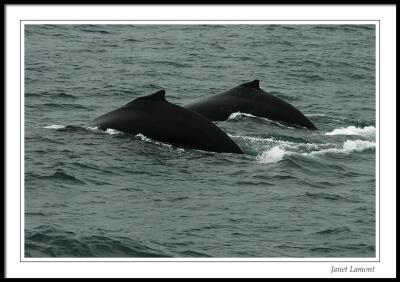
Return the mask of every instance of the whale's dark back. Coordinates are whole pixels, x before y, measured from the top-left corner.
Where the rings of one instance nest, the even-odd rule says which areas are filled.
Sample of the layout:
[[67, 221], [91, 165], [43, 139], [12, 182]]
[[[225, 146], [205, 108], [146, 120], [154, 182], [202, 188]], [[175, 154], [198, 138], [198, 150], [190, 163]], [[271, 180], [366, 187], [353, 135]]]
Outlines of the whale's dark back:
[[140, 97], [122, 107], [98, 117], [89, 124], [92, 126], [96, 126], [103, 130], [109, 128], [132, 134], [141, 134], [158, 141], [174, 144], [180, 146], [189, 147], [207, 151], [221, 152], [242, 153], [240, 147], [224, 132], [214, 124], [204, 117], [197, 113], [174, 104], [168, 102], [165, 98], [165, 92], [162, 90], [152, 95]]
[[269, 93], [262, 90], [259, 86], [259, 80], [255, 80], [250, 82], [242, 84], [227, 91], [216, 95], [212, 95], [200, 100], [184, 106], [184, 107], [202, 115], [213, 121], [220, 121], [228, 119], [231, 114], [237, 112], [248, 113], [256, 116], [263, 117], [275, 121], [280, 121], [311, 129], [317, 129], [313, 123], [297, 109], [287, 102]]

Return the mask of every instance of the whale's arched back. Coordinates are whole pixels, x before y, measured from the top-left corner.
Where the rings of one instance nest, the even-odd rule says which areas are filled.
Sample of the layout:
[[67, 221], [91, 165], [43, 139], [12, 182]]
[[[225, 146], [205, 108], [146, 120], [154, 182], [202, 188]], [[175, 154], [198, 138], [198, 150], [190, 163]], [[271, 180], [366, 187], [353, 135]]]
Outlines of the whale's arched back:
[[311, 129], [317, 129], [315, 125], [302, 113], [292, 105], [282, 99], [260, 89], [260, 80], [254, 80], [242, 84], [219, 94], [209, 96], [189, 104], [184, 107], [202, 115], [212, 121], [219, 121], [226, 120], [232, 113], [239, 112], [246, 113], [266, 118], [271, 120], [284, 122], [306, 128]]
[[243, 153], [239, 146], [223, 131], [210, 121], [204, 117], [197, 113], [177, 105], [171, 103], [166, 100], [164, 89], [153, 94], [146, 96], [139, 97], [132, 101], [117, 109], [107, 113], [93, 120], [89, 125], [96, 126], [103, 130], [110, 128], [131, 134], [142, 134], [155, 140], [173, 144], [177, 146], [189, 147], [207, 151], [237, 153]]

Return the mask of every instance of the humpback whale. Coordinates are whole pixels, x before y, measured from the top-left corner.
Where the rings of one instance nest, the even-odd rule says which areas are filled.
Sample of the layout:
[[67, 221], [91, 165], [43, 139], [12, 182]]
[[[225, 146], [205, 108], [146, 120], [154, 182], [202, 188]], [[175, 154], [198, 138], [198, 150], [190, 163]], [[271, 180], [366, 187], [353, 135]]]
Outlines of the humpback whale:
[[166, 100], [164, 90], [161, 90], [151, 95], [139, 97], [123, 106], [119, 108], [100, 116], [89, 123], [89, 126], [95, 126], [102, 130], [113, 129], [132, 134], [142, 134], [152, 139], [183, 147], [189, 147], [206, 151], [234, 153], [243, 153], [240, 147], [223, 131], [208, 119], [197, 113], [177, 105], [171, 103]]
[[212, 95], [189, 104], [185, 105], [184, 107], [200, 114], [212, 121], [220, 121], [228, 119], [231, 114], [237, 112], [247, 113], [252, 115], [266, 118], [275, 121], [279, 121], [311, 129], [317, 129], [315, 125], [296, 108], [283, 100], [269, 93], [262, 90], [259, 85], [259, 79], [253, 81], [244, 83], [220, 94]]

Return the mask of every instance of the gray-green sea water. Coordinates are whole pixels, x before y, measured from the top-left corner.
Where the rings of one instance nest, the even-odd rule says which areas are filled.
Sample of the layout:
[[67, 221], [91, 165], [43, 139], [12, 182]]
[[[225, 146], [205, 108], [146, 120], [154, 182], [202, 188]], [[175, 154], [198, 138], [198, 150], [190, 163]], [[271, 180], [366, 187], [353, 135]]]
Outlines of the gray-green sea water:
[[[367, 25], [122, 25], [26, 25], [24, 33], [25, 91], [24, 96], [25, 166], [24, 177], [25, 257], [168, 257], [261, 258], [374, 257], [376, 253], [375, 205], [376, 193], [376, 167], [375, 25]], [[243, 150], [245, 154], [214, 153], [176, 147], [151, 140], [142, 135], [134, 136], [114, 131], [103, 132], [86, 126], [91, 120], [136, 98], [165, 88], [167, 101], [182, 105], [201, 97], [222, 92], [253, 79], [259, 79], [263, 89], [291, 103], [312, 120], [319, 130], [311, 131], [239, 113], [233, 114], [227, 121], [216, 122]]]

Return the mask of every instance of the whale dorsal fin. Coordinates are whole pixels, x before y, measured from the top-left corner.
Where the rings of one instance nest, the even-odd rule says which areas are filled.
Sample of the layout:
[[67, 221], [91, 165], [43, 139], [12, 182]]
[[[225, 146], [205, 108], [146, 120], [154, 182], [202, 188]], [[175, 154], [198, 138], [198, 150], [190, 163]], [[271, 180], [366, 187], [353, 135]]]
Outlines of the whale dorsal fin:
[[259, 83], [261, 82], [258, 80], [252, 80], [254, 81], [247, 82], [241, 85], [243, 87], [251, 88], [260, 89]]
[[145, 100], [156, 101], [166, 101], [165, 96], [165, 92], [166, 94], [165, 90], [160, 90], [153, 94], [147, 96], [141, 97], [141, 98]]
[[165, 90], [160, 90], [150, 95], [139, 97], [132, 101], [127, 104], [127, 105], [131, 105], [136, 101], [166, 101], [165, 96]]

